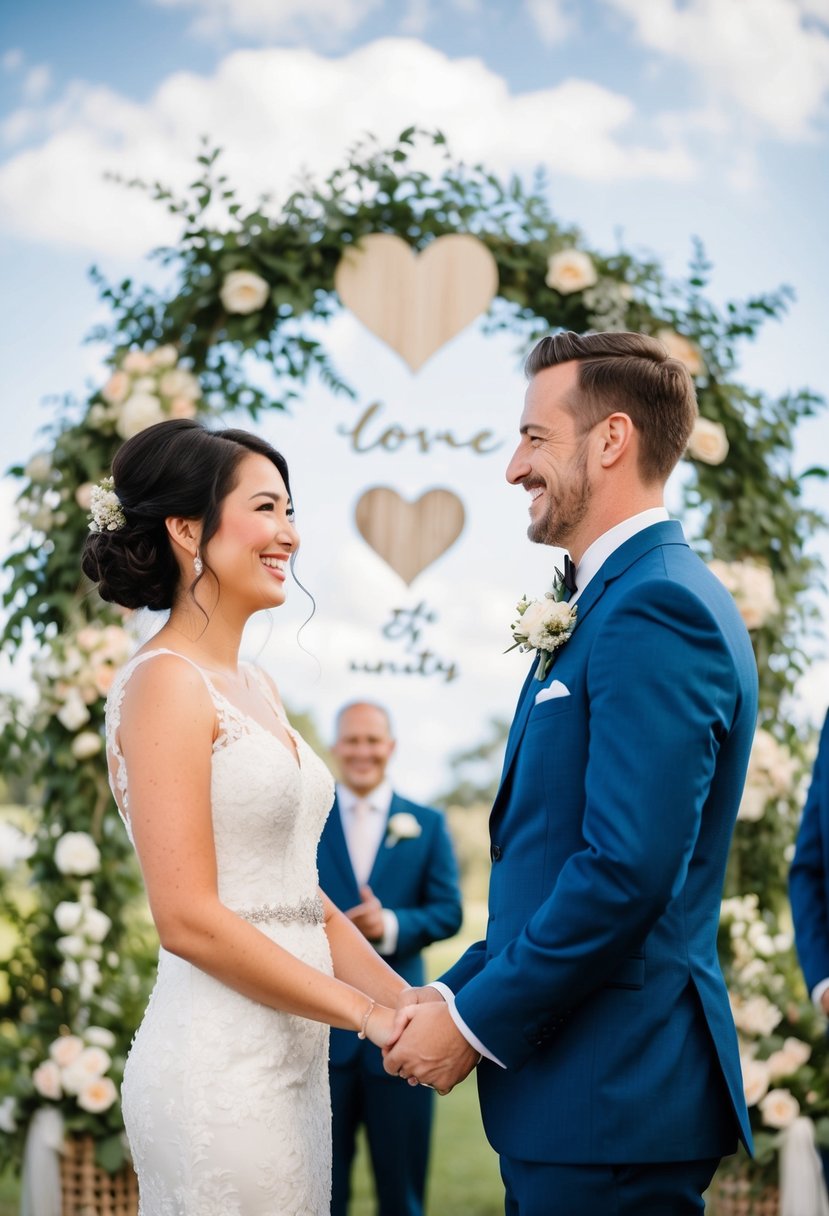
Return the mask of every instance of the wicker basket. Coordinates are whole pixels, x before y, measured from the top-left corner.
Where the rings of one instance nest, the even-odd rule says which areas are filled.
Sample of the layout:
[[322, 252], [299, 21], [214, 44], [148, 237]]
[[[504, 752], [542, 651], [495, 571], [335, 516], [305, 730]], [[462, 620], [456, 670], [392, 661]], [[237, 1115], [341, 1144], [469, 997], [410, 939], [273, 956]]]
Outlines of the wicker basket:
[[744, 1168], [736, 1172], [731, 1171], [721, 1172], [716, 1175], [706, 1196], [710, 1203], [711, 1216], [779, 1216], [779, 1190], [776, 1186], [764, 1185], [753, 1180], [749, 1171]]
[[94, 1141], [90, 1136], [72, 1136], [65, 1139], [61, 1162], [62, 1216], [138, 1216], [138, 1189], [136, 1177], [131, 1164], [127, 1163], [116, 1174], [110, 1174], [95, 1164]]

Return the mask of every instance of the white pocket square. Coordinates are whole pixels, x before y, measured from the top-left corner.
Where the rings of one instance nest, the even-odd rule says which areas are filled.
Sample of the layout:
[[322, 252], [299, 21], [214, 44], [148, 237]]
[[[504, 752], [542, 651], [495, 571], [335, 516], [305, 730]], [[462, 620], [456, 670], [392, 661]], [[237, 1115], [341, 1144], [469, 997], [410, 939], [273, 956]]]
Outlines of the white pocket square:
[[549, 687], [544, 688], [536, 695], [534, 703], [537, 705], [554, 698], [558, 698], [570, 696], [570, 691], [560, 680], [553, 680]]

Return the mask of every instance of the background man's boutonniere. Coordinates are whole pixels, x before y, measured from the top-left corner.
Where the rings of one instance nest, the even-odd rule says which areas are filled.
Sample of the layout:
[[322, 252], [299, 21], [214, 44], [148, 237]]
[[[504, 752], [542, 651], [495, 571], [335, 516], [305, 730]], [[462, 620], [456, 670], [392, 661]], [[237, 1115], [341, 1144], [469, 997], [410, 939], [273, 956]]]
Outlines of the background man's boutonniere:
[[412, 839], [419, 837], [422, 831], [421, 825], [415, 815], [409, 812], [398, 812], [390, 816], [387, 825], [385, 842], [387, 847], [393, 847], [399, 840]]
[[517, 647], [521, 651], [538, 650], [540, 660], [534, 677], [540, 681], [545, 679], [551, 667], [555, 651], [566, 643], [576, 626], [577, 603], [571, 606], [560, 598], [559, 592], [564, 590], [561, 580], [557, 578], [552, 591], [546, 593], [542, 600], [528, 600], [524, 595], [516, 607], [519, 619], [511, 626], [514, 642], [505, 653]]

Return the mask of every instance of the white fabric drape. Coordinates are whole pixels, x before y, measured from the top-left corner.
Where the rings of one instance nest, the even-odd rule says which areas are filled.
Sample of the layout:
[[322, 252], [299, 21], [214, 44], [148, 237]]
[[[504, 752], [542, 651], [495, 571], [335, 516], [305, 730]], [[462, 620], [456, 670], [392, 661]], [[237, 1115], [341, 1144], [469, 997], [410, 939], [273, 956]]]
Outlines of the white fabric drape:
[[829, 1202], [824, 1182], [821, 1160], [815, 1144], [814, 1125], [809, 1117], [799, 1116], [786, 1130], [780, 1152], [780, 1216], [829, 1216]]
[[60, 1155], [64, 1138], [63, 1118], [57, 1109], [44, 1107], [35, 1113], [29, 1125], [24, 1149], [20, 1209], [20, 1216], [61, 1216]]

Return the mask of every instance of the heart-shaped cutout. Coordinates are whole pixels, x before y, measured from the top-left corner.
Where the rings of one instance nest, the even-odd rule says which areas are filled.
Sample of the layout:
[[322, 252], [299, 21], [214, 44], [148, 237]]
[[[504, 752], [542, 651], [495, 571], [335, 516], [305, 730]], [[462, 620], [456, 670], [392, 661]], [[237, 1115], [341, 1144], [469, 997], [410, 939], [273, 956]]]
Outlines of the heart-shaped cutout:
[[365, 491], [356, 504], [355, 519], [358, 530], [368, 544], [408, 585], [455, 542], [464, 527], [465, 513], [461, 500], [451, 491], [444, 489], [431, 489], [414, 502], [405, 501], [395, 490], [388, 487], [375, 487]]
[[376, 336], [393, 348], [416, 372], [430, 357], [487, 309], [498, 291], [498, 269], [493, 255], [478, 238], [463, 233], [438, 237], [420, 254], [397, 235], [377, 233], [363, 238], [355, 248], [346, 251], [335, 272], [335, 286], [343, 304]]

